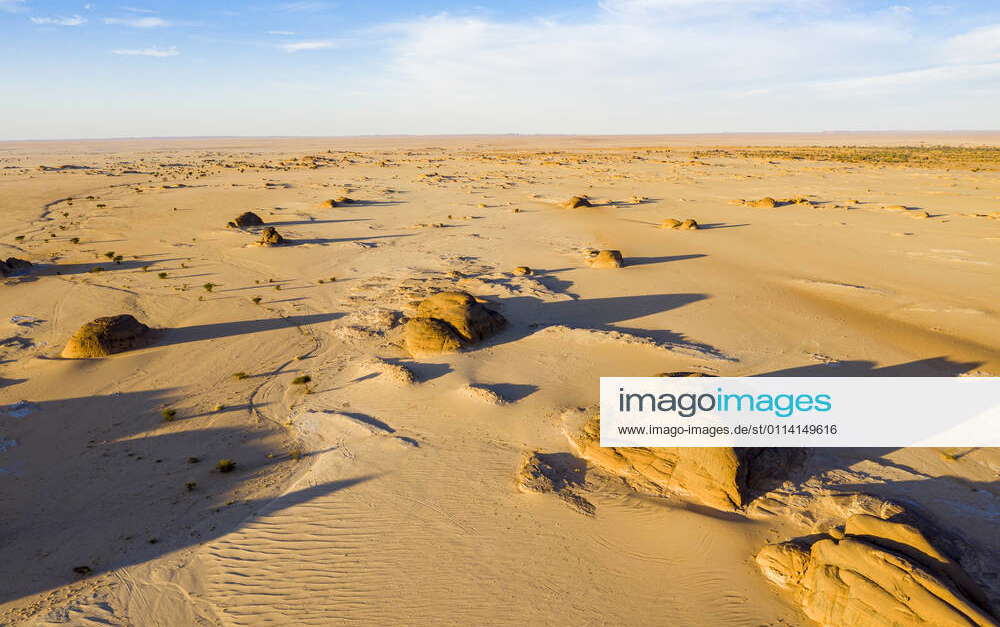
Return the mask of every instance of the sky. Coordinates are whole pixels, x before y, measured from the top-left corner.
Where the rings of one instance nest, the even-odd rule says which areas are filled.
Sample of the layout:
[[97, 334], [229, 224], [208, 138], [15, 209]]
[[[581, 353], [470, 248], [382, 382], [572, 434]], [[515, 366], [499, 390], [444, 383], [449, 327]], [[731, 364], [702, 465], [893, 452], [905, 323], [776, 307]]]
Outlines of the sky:
[[434, 0], [159, 1], [0, 0], [0, 139], [26, 139], [194, 136], [323, 136], [381, 134], [626, 134], [860, 130], [1000, 130], [1000, 0], [594, 0], [480, 0], [474, 3]]

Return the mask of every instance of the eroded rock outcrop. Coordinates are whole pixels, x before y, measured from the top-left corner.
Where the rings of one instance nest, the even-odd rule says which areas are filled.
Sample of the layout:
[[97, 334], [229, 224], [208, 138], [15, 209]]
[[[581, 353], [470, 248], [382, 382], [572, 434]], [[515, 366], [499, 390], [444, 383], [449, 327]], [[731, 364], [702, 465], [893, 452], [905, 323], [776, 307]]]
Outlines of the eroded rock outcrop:
[[572, 209], [582, 207], [589, 207], [593, 206], [587, 196], [573, 196], [561, 205], [565, 208]]
[[769, 580], [792, 593], [808, 617], [823, 625], [848, 625], [866, 627], [905, 625], [964, 626], [994, 626], [998, 624], [988, 611], [985, 594], [955, 561], [931, 541], [926, 533], [913, 523], [913, 516], [901, 511], [890, 520], [867, 514], [853, 514], [842, 525], [823, 536], [765, 546], [755, 557], [757, 565]]
[[600, 447], [600, 418], [594, 415], [578, 429], [567, 431], [579, 455], [608, 472], [620, 477], [636, 490], [657, 494], [678, 494], [713, 508], [726, 511], [741, 509], [750, 501], [752, 494], [763, 491], [763, 487], [770, 483], [783, 480], [802, 460], [805, 454], [802, 449], [787, 448], [681, 447]]
[[577, 488], [582, 487], [585, 482], [585, 468], [582, 461], [566, 453], [546, 453], [535, 451], [525, 454], [517, 473], [517, 486], [520, 491], [544, 494], [549, 493], [556, 494], [563, 502], [583, 514], [592, 515], [596, 512], [594, 505], [577, 492]]
[[146, 346], [150, 341], [150, 329], [131, 315], [119, 315], [99, 318], [82, 326], [70, 339], [61, 354], [65, 358], [99, 358]]
[[261, 237], [258, 243], [262, 246], [270, 247], [279, 246], [285, 243], [286, 241], [274, 227], [266, 227], [261, 233]]
[[593, 268], [620, 268], [625, 265], [621, 252], [617, 250], [601, 250], [588, 257], [587, 264]]
[[439, 292], [423, 300], [416, 309], [416, 315], [407, 322], [404, 328], [404, 342], [407, 350], [413, 355], [453, 352], [465, 347], [478, 343], [500, 331], [506, 324], [506, 319], [500, 314], [484, 306], [467, 292]]
[[264, 225], [264, 221], [256, 214], [252, 212], [244, 212], [232, 221], [232, 225], [239, 228], [255, 227]]
[[0, 278], [5, 278], [30, 271], [32, 264], [25, 260], [13, 257], [10, 257], [5, 260], [0, 259]]
[[660, 226], [661, 229], [686, 230], [695, 230], [699, 229], [698, 223], [693, 219], [689, 218], [682, 221], [672, 218], [668, 218], [663, 221]]

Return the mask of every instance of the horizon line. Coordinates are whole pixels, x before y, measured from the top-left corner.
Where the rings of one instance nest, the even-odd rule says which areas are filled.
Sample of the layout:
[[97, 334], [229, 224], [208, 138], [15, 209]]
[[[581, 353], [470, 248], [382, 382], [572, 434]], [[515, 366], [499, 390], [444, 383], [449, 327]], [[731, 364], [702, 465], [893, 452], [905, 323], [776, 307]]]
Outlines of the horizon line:
[[22, 138], [0, 139], [0, 143], [31, 142], [113, 141], [160, 140], [215, 139], [348, 139], [369, 138], [472, 137], [643, 137], [762, 135], [811, 135], [866, 134], [880, 135], [903, 134], [915, 135], [924, 134], [955, 134], [966, 133], [985, 134], [1000, 133], [999, 129], [874, 130], [830, 130], [808, 131], [722, 131], [700, 132], [695, 131], [648, 133], [454, 133], [370, 133], [339, 135], [175, 135], [45, 138]]

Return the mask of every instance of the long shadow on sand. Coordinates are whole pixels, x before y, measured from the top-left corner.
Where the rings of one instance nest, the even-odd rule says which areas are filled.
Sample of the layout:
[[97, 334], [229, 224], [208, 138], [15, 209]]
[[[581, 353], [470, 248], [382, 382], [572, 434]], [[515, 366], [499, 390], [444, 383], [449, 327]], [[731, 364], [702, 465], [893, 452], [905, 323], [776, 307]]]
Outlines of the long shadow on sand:
[[[0, 458], [0, 577], [0, 604], [79, 580], [78, 570], [98, 574], [145, 561], [223, 536], [259, 512], [280, 510], [347, 489], [374, 477], [362, 476], [330, 481], [273, 498], [243, 500], [239, 494], [271, 466], [295, 463], [289, 454], [269, 443], [273, 430], [250, 427], [235, 416], [221, 427], [218, 415], [200, 419], [195, 407], [186, 407], [184, 397], [173, 390], [161, 389], [37, 402], [35, 412], [17, 419], [0, 413], [0, 422], [5, 436], [18, 442]], [[159, 411], [166, 406], [177, 407], [179, 417], [153, 435], [154, 430], [165, 425]], [[236, 461], [233, 472], [220, 473], [214, 464], [224, 458]]]
[[157, 330], [158, 336], [153, 346], [163, 346], [221, 338], [295, 327], [299, 327], [331, 321], [343, 316], [343, 313], [324, 313], [253, 320], [217, 323], [162, 329]]
[[354, 218], [352, 219], [327, 219], [329, 220], [320, 219], [308, 220], [310, 219], [298, 220], [276, 221], [270, 221], [266, 223], [266, 226], [275, 226], [273, 227], [284, 226], [315, 225], [366, 221], [370, 221], [372, 218]]
[[117, 263], [111, 260], [97, 261], [90, 263], [58, 264], [38, 264], [37, 269], [30, 274], [42, 276], [57, 275], [74, 275], [94, 272], [95, 267], [107, 272], [140, 269], [147, 266], [151, 267], [161, 264], [176, 261], [182, 261], [182, 258], [170, 258], [168, 259], [128, 260]]
[[617, 332], [651, 340], [659, 344], [690, 349], [719, 358], [728, 359], [720, 350], [708, 344], [691, 340], [680, 333], [664, 329], [639, 329], [620, 326], [616, 323], [659, 314], [709, 298], [708, 294], [690, 293], [678, 293], [567, 300], [554, 302], [547, 302], [534, 297], [513, 297], [500, 301], [502, 312], [512, 324], [487, 344], [494, 345], [517, 341], [545, 327], [556, 326], [611, 332]]
[[708, 256], [704, 254], [688, 254], [686, 255], [663, 256], [657, 257], [625, 257], [625, 267], [646, 265], [701, 258]]

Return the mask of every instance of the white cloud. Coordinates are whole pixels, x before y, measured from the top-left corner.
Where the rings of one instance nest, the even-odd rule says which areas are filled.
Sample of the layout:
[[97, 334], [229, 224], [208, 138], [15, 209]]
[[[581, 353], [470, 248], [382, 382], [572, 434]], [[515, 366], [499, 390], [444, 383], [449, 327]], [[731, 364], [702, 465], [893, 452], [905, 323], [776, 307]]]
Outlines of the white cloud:
[[157, 11], [150, 9], [131, 6], [121, 6], [120, 9], [126, 11], [135, 13], [152, 14], [157, 13]]
[[954, 60], [980, 63], [994, 61], [1000, 61], [1000, 24], [984, 26], [963, 34], [950, 38], [945, 44], [946, 53]]
[[167, 27], [173, 24], [159, 17], [144, 17], [142, 18], [104, 18], [104, 24], [121, 25], [136, 28], [150, 28]]
[[289, 53], [304, 51], [326, 49], [331, 48], [335, 46], [335, 42], [328, 40], [315, 40], [313, 41], [308, 41], [292, 42], [279, 45], [279, 48]]
[[152, 47], [140, 49], [121, 49], [113, 50], [112, 53], [117, 55], [136, 56], [161, 57], [168, 57], [177, 56], [180, 54], [176, 47], [172, 46], [167, 48]]
[[30, 19], [32, 23], [43, 25], [74, 26], [78, 26], [87, 23], [87, 19], [77, 15], [69, 17], [31, 17]]

